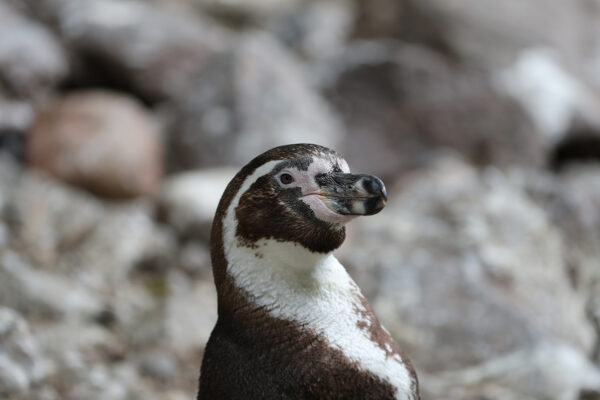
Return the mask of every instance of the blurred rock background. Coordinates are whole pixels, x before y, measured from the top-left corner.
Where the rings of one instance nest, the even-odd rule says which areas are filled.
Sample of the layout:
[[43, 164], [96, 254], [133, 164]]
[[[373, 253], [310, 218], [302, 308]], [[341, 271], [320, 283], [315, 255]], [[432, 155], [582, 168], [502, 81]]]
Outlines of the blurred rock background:
[[418, 367], [424, 399], [476, 400], [600, 399], [600, 28], [600, 0], [507, 0], [499, 3], [489, 0], [0, 0], [0, 398], [13, 400], [104, 399], [194, 399], [203, 346], [216, 319], [216, 303], [210, 267], [208, 233], [214, 209], [225, 185], [241, 165], [268, 148], [284, 143], [317, 142], [344, 153], [353, 170], [379, 174], [389, 186], [390, 205], [379, 215], [354, 222], [339, 254], [384, 322]]

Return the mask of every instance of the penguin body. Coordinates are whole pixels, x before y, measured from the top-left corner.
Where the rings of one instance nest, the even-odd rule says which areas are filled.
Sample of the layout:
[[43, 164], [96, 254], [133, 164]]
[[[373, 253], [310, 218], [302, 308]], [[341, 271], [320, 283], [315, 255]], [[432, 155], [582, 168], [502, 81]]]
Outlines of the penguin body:
[[206, 347], [201, 370], [198, 399], [384, 399], [419, 400], [417, 377], [413, 368], [389, 334], [381, 325], [368, 302], [332, 252], [342, 244], [345, 236], [344, 224], [356, 216], [374, 214], [383, 208], [387, 199], [383, 183], [375, 176], [351, 174], [345, 161], [334, 151], [317, 145], [299, 144], [278, 147], [260, 155], [243, 168], [228, 185], [217, 210], [211, 235], [211, 255], [218, 296], [219, 318]]

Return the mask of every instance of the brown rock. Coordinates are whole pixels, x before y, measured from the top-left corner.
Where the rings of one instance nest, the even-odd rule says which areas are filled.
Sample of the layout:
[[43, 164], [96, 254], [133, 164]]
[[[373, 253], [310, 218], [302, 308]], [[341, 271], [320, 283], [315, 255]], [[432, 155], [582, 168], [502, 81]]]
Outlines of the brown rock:
[[43, 170], [66, 182], [86, 189], [96, 194], [113, 198], [123, 198], [154, 194], [160, 182], [162, 168], [157, 127], [151, 116], [135, 101], [127, 97], [108, 92], [92, 91], [68, 95], [55, 100], [39, 115], [30, 133], [27, 152], [30, 165]]

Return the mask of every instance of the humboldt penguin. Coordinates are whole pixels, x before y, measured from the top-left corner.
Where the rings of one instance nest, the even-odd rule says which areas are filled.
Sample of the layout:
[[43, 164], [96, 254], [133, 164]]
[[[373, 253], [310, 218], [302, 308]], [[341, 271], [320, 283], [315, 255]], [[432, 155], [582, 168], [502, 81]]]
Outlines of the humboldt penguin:
[[211, 255], [218, 298], [218, 319], [205, 349], [201, 368], [198, 400], [274, 399], [378, 399], [416, 400], [420, 399], [416, 372], [386, 329], [381, 325], [365, 297], [332, 252], [341, 245], [345, 237], [344, 224], [358, 216], [375, 214], [384, 207], [387, 197], [383, 181], [372, 175], [351, 173], [345, 160], [335, 151], [313, 144], [293, 144], [274, 148], [256, 157], [240, 170], [228, 185], [218, 205], [211, 232]]

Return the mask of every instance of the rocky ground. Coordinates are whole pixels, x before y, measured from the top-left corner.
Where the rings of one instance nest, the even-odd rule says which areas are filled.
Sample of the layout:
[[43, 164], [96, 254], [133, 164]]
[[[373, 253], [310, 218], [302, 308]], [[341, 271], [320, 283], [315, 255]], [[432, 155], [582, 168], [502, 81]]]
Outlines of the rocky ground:
[[343, 152], [354, 170], [378, 174], [387, 183], [390, 201], [383, 213], [351, 223], [347, 241], [338, 255], [367, 295], [380, 317], [417, 366], [424, 400], [578, 400], [600, 399], [600, 145], [600, 1], [592, 0], [493, 1], [489, 0], [227, 0], [0, 0], [0, 398], [15, 400], [102, 399], [194, 399], [203, 347], [217, 316], [208, 249], [210, 221], [220, 194], [239, 166], [267, 148], [290, 142], [317, 142]]

